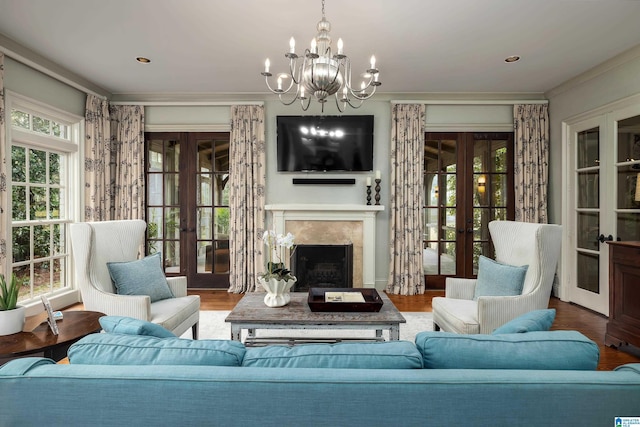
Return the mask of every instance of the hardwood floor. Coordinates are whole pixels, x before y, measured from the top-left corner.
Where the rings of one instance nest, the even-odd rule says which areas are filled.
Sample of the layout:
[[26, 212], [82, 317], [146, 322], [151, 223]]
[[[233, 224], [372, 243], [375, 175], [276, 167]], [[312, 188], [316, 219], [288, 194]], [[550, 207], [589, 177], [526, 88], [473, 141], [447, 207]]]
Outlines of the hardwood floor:
[[[556, 317], [551, 330], [577, 330], [598, 344], [600, 349], [600, 360], [598, 370], [611, 370], [620, 365], [627, 363], [640, 363], [640, 349], [630, 347], [620, 350], [604, 346], [604, 338], [607, 321], [606, 317], [576, 305], [564, 302], [552, 297], [549, 306], [556, 309]], [[190, 293], [201, 295], [201, 310], [231, 310], [243, 295], [239, 294], [231, 294], [222, 290], [191, 290]], [[444, 291], [428, 291], [421, 295], [408, 296], [394, 295], [388, 295], [396, 307], [401, 311], [431, 311], [431, 301], [434, 296], [442, 296]]]

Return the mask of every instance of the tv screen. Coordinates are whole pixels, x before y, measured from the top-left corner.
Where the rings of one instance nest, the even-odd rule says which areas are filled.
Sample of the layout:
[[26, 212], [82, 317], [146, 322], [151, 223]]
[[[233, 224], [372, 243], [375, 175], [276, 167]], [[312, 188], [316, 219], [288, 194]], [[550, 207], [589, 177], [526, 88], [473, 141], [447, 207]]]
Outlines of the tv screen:
[[278, 171], [285, 172], [314, 171], [373, 171], [373, 115], [354, 115], [352, 116], [277, 116], [277, 161]]

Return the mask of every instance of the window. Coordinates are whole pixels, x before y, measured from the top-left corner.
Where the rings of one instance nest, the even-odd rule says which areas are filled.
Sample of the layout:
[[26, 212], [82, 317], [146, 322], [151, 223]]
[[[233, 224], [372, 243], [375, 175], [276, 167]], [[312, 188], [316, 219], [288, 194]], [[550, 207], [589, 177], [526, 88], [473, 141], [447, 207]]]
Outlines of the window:
[[11, 123], [9, 140], [11, 192], [11, 237], [7, 251], [12, 254], [11, 269], [21, 283], [19, 302], [27, 304], [43, 295], [52, 296], [71, 289], [70, 264], [70, 250], [67, 235], [67, 224], [72, 221], [79, 196], [80, 187], [71, 180], [73, 168], [78, 164], [78, 143], [82, 119], [16, 96], [10, 98]]

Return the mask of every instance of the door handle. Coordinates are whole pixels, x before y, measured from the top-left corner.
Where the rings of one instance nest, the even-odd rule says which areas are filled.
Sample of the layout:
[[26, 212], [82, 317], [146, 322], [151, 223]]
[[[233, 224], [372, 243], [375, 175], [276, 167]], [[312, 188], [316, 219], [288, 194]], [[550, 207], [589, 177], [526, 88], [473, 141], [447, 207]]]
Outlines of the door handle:
[[608, 235], [606, 238], [603, 234], [599, 234], [601, 235], [596, 239], [601, 243], [603, 243], [606, 241], [613, 241], [613, 237], [612, 235]]

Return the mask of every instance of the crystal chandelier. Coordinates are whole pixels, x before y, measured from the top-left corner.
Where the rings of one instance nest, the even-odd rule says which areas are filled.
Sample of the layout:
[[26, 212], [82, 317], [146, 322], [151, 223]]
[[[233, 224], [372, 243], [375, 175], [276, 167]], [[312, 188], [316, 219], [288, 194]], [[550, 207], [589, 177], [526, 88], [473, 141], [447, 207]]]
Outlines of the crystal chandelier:
[[[332, 53], [330, 32], [331, 24], [325, 19], [325, 1], [322, 0], [322, 19], [317, 25], [318, 35], [312, 40], [310, 49], [305, 49], [303, 57], [299, 57], [295, 52], [295, 41], [293, 36], [290, 40], [290, 49], [284, 56], [289, 59], [289, 73], [278, 74], [275, 90], [268, 82], [273, 75], [270, 71], [270, 61], [266, 58], [263, 75], [267, 86], [271, 92], [277, 94], [281, 102], [287, 106], [299, 99], [304, 112], [308, 109], [313, 97], [321, 104], [324, 113], [324, 105], [331, 95], [335, 95], [335, 101], [338, 109], [341, 113], [346, 108], [347, 104], [353, 108], [359, 108], [366, 99], [370, 98], [381, 84], [379, 80], [379, 71], [375, 65], [375, 57], [371, 56], [370, 67], [363, 75], [363, 80], [358, 88], [353, 88], [351, 74], [351, 63], [349, 57], [344, 54], [342, 38], [337, 41], [337, 53]], [[288, 84], [283, 80], [289, 80]]]

